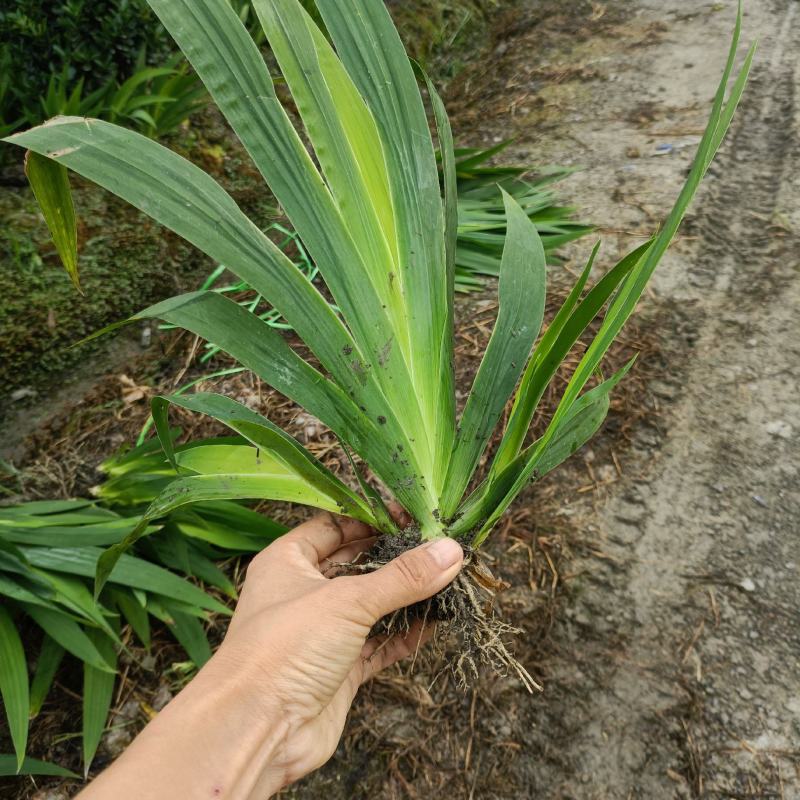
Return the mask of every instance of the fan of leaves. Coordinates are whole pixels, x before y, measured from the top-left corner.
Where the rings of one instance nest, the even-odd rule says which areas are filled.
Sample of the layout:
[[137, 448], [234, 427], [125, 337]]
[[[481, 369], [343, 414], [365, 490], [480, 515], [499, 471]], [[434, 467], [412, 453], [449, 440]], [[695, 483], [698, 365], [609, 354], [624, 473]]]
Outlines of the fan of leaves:
[[[119, 652], [124, 646], [119, 632], [126, 623], [148, 651], [151, 644], [151, 616], [165, 624], [198, 667], [212, 655], [202, 623], [209, 613], [230, 614], [228, 606], [187, 578], [191, 577], [223, 598], [236, 598], [236, 588], [217, 563], [238, 554], [257, 552], [286, 530], [282, 526], [234, 502], [212, 502], [177, 511], [151, 523], [147, 532], [160, 534], [146, 539], [118, 562], [98, 598], [91, 593], [97, 562], [105, 547], [118, 543], [135, 528], [142, 510], [174, 479], [174, 473], [155, 441], [102, 465], [109, 479], [96, 490], [101, 503], [85, 500], [43, 501], [0, 507], [0, 689], [16, 754], [15, 770], [24, 768], [29, 719], [38, 716], [64, 655], [83, 661], [83, 756], [88, 771], [108, 716]], [[30, 625], [42, 630], [39, 652], [26, 654], [23, 644], [32, 640]], [[28, 662], [36, 662], [34, 673], [29, 677]]]

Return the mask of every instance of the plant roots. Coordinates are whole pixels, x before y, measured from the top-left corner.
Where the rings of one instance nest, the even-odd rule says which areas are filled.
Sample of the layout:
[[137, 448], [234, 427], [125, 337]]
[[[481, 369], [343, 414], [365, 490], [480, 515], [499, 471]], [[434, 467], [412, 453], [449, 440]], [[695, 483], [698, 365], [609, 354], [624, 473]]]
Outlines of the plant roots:
[[[374, 635], [389, 636], [406, 634], [416, 620], [436, 623], [433, 645], [436, 653], [444, 655], [446, 645], [453, 636], [458, 643], [455, 653], [450, 650], [447, 664], [442, 671], [450, 671], [460, 687], [466, 690], [478, 680], [480, 667], [487, 668], [499, 675], [515, 674], [529, 692], [542, 689], [509, 650], [503, 639], [522, 632], [499, 619], [494, 612], [494, 596], [507, 585], [494, 578], [477, 551], [464, 545], [465, 557], [464, 568], [452, 584], [428, 600], [398, 611], [380, 621], [373, 631]], [[399, 535], [383, 536], [369, 552], [353, 563], [336, 566], [340, 574], [361, 574], [375, 571], [406, 551], [421, 544], [419, 530], [409, 529]]]

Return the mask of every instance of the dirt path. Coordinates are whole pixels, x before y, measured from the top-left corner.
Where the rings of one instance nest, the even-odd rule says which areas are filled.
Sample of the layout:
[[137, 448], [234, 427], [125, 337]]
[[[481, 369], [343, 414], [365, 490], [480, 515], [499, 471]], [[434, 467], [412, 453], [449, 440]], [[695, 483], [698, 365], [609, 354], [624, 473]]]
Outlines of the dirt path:
[[[651, 388], [666, 406], [650, 427], [641, 428], [618, 481], [587, 531], [583, 556], [573, 565], [568, 606], [553, 635], [564, 656], [549, 668], [548, 692], [529, 717], [533, 729], [515, 762], [520, 797], [592, 799], [641, 798], [800, 798], [800, 399], [798, 383], [800, 372], [800, 117], [795, 96], [800, 83], [800, 8], [796, 0], [747, 0], [746, 39], [760, 38], [760, 56], [737, 121], [680, 241], [660, 269], [649, 304], [674, 309], [676, 324], [662, 335], [677, 368]], [[735, 3], [637, 0], [624, 5], [592, 3], [596, 14], [618, 14], [603, 34], [560, 56], [584, 66], [581, 81], [547, 87], [543, 106], [516, 120], [519, 152], [544, 151], [555, 162], [569, 154], [588, 168], [572, 184], [589, 217], [606, 229], [606, 255], [638, 241], [627, 232], [650, 230], [674, 196], [696, 142], [724, 58]], [[536, 42], [535, 29], [508, 43], [508, 51], [524, 52]], [[506, 84], [519, 93], [524, 61], [516, 55], [517, 79]], [[658, 145], [672, 145], [670, 155], [656, 156]]]

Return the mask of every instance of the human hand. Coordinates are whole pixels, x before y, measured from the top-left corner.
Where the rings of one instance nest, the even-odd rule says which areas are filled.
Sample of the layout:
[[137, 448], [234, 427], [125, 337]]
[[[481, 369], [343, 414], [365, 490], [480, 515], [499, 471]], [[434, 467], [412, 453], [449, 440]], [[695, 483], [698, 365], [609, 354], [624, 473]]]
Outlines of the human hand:
[[464, 557], [460, 545], [447, 538], [412, 549], [378, 571], [363, 575], [335, 577], [335, 565], [350, 562], [375, 541], [373, 532], [361, 523], [324, 514], [295, 529], [262, 552], [251, 563], [237, 608], [222, 646], [194, 680], [145, 730], [118, 762], [87, 789], [81, 800], [125, 795], [126, 786], [142, 800], [165, 800], [176, 796], [246, 800], [266, 797], [325, 763], [336, 749], [349, 708], [360, 685], [385, 667], [415, 652], [429, 634], [417, 623], [408, 634], [385, 641], [368, 635], [377, 621], [391, 612], [431, 597], [457, 577]]

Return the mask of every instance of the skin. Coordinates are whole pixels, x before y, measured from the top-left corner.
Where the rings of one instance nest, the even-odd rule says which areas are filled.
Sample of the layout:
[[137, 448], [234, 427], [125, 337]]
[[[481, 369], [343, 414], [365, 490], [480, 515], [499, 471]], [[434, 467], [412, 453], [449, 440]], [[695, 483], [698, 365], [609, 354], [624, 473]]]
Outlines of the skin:
[[79, 800], [116, 800], [133, 796], [140, 800], [174, 800], [179, 797], [200, 800], [262, 800], [324, 764], [333, 755], [344, 728], [347, 713], [360, 686], [386, 667], [416, 652], [432, 631], [414, 627], [406, 637], [394, 636], [388, 641], [368, 635], [377, 621], [396, 610], [431, 597], [454, 579], [462, 567], [463, 549], [451, 539], [439, 539], [407, 552], [376, 572], [359, 576], [336, 576], [336, 564], [349, 562], [375, 542], [373, 531], [361, 523], [325, 514], [293, 530], [258, 555], [252, 562], [224, 643], [197, 676], [147, 727], [116, 762], [79, 795]]

